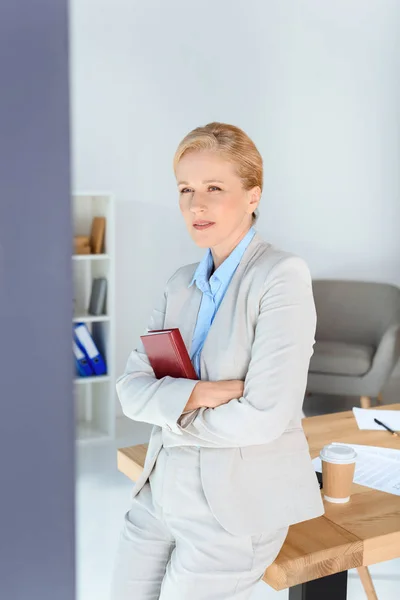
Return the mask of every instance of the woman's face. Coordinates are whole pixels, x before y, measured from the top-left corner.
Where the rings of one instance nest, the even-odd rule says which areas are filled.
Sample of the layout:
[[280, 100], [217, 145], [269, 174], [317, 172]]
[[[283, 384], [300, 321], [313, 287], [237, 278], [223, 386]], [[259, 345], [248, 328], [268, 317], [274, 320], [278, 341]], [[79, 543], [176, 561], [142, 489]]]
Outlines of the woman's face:
[[[234, 165], [214, 152], [206, 151], [200, 152], [189, 152], [182, 157], [176, 168], [176, 175], [179, 191], [179, 204], [187, 227], [192, 238], [198, 246], [210, 248], [227, 244], [228, 246], [249, 229], [252, 223], [252, 213], [258, 205], [261, 192], [259, 186], [248, 191], [243, 188], [242, 181], [236, 173]], [[212, 225], [202, 225], [202, 223], [212, 223]]]

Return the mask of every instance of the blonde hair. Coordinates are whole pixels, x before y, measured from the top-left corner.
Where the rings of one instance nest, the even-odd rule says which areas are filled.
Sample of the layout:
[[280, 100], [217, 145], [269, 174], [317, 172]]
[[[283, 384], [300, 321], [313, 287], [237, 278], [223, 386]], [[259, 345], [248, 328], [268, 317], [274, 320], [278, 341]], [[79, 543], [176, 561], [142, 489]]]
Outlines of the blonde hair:
[[[237, 174], [241, 179], [245, 190], [249, 190], [254, 187], [259, 186], [262, 192], [263, 186], [263, 163], [262, 158], [254, 143], [244, 131], [237, 127], [229, 124], [213, 122], [201, 127], [196, 128], [186, 135], [180, 143], [176, 151], [173, 162], [174, 171], [176, 171], [177, 164], [186, 153], [200, 151], [215, 151], [229, 161], [234, 164]], [[252, 213], [253, 220], [256, 220], [258, 214]]]

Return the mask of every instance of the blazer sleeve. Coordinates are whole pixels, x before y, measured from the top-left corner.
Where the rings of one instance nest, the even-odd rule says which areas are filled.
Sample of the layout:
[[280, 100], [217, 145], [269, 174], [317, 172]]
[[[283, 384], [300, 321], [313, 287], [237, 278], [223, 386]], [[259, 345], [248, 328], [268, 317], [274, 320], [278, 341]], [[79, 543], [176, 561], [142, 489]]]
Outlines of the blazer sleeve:
[[305, 262], [296, 256], [282, 258], [271, 270], [264, 284], [249, 366], [245, 379], [243, 396], [213, 409], [203, 407], [194, 414], [184, 415], [178, 420], [178, 426], [196, 438], [218, 447], [235, 447], [268, 443], [281, 436], [294, 416], [300, 413], [304, 398], [309, 364], [315, 340], [316, 316], [310, 272]]
[[[124, 414], [131, 419], [165, 427], [178, 434], [182, 434], [182, 430], [178, 427], [177, 422], [198, 380], [167, 377], [157, 379], [151, 366], [143, 345], [140, 339], [138, 347], [131, 352], [123, 375], [119, 377], [116, 383], [117, 392]], [[153, 329], [163, 329], [168, 293], [168, 285], [172, 278], [168, 281], [163, 295], [153, 310], [146, 333]]]

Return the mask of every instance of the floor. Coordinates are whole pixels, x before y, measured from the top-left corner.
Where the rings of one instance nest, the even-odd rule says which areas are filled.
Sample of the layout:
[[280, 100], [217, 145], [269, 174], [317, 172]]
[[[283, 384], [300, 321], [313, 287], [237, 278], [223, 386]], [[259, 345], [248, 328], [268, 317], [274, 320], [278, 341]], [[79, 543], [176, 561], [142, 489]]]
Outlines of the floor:
[[[129, 505], [129, 499], [132, 483], [116, 469], [116, 448], [147, 442], [151, 427], [121, 419], [118, 425], [118, 439], [113, 442], [77, 446], [77, 483], [76, 487], [77, 533], [77, 600], [109, 600], [108, 591], [111, 570], [123, 516]], [[394, 600], [399, 597], [400, 573], [400, 559], [373, 566], [371, 570], [379, 600]], [[355, 399], [314, 397], [306, 398], [304, 409], [307, 416], [351, 408]], [[258, 583], [251, 600], [284, 600], [288, 598], [288, 591], [276, 592], [263, 583]], [[365, 596], [356, 572], [349, 571], [348, 600], [365, 600]], [[400, 395], [398, 387], [385, 391], [385, 402], [395, 402]]]

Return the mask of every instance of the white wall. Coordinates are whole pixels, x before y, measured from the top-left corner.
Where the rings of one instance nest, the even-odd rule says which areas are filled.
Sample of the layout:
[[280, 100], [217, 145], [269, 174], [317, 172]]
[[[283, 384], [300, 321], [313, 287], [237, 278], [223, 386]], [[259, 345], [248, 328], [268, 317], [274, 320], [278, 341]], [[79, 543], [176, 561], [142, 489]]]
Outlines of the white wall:
[[203, 0], [200, 4], [181, 0], [139, 2], [132, 0], [72, 0], [71, 15], [73, 159], [75, 188], [112, 190], [116, 193], [117, 257], [117, 370], [121, 373], [129, 353], [146, 324], [155, 297], [171, 273], [181, 264], [199, 260], [203, 253], [192, 244], [180, 216], [171, 162], [178, 141], [192, 128], [216, 119], [241, 126], [255, 141], [265, 160], [265, 187], [258, 230], [267, 239], [306, 258], [315, 277], [325, 276], [385, 281], [400, 284], [400, 159], [399, 136], [400, 114], [400, 2], [396, 0], [262, 0]]

